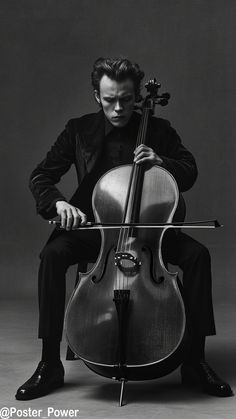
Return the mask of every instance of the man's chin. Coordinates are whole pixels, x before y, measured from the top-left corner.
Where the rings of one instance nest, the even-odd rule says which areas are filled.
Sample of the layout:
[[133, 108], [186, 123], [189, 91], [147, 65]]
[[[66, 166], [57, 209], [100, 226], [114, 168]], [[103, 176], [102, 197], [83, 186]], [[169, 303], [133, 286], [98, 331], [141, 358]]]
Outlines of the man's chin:
[[114, 119], [110, 120], [110, 122], [113, 126], [117, 128], [121, 128], [125, 126], [128, 122], [128, 119], [126, 118], [121, 118], [119, 119]]

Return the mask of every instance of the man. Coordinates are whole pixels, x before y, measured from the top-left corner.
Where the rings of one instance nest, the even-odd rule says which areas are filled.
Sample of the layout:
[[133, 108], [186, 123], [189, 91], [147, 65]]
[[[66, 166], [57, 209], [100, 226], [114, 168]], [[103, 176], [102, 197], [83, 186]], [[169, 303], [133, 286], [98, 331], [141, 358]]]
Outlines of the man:
[[[60, 344], [63, 326], [65, 297], [65, 274], [70, 265], [83, 261], [96, 260], [100, 244], [99, 232], [75, 230], [80, 224], [84, 225], [93, 219], [91, 199], [93, 189], [96, 182], [106, 171], [121, 164], [153, 165], [162, 166], [174, 176], [181, 192], [188, 190], [195, 182], [197, 175], [196, 163], [191, 153], [183, 146], [179, 137], [168, 121], [159, 118], [151, 117], [148, 133], [148, 145], [141, 145], [135, 149], [136, 140], [140, 119], [140, 115], [134, 111], [134, 105], [140, 98], [140, 87], [144, 74], [137, 65], [126, 59], [106, 59], [100, 58], [95, 62], [92, 74], [92, 81], [95, 98], [101, 109], [98, 113], [86, 115], [70, 120], [45, 158], [31, 174], [30, 187], [36, 200], [38, 213], [47, 219], [59, 215], [61, 223], [62, 230], [55, 230], [42, 251], [39, 272], [39, 336], [42, 340], [42, 358], [35, 372], [30, 379], [19, 388], [16, 394], [17, 400], [27, 400], [42, 396], [64, 384], [64, 369], [60, 359]], [[229, 385], [219, 378], [206, 362], [204, 358], [205, 335], [215, 335], [215, 328], [212, 304], [211, 287], [211, 272], [209, 252], [205, 247], [184, 233], [178, 233], [171, 240], [165, 239], [163, 245], [163, 256], [166, 261], [180, 266], [183, 271], [183, 281], [184, 295], [188, 316], [191, 322], [191, 348], [181, 369], [182, 382], [188, 384], [198, 383], [205, 392], [218, 396], [229, 396], [233, 394]], [[79, 187], [69, 203], [55, 186], [73, 163], [76, 168]]]

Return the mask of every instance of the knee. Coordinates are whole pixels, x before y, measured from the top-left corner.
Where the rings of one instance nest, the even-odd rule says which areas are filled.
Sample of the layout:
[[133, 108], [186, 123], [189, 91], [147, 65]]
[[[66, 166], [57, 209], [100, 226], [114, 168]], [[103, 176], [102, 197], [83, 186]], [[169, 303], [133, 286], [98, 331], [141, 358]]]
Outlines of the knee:
[[40, 256], [41, 261], [50, 261], [55, 262], [58, 264], [62, 263], [63, 264], [65, 263], [66, 259], [66, 253], [64, 249], [60, 246], [56, 245], [56, 244], [52, 242], [45, 245], [45, 246], [40, 253], [39, 258]]
[[193, 249], [193, 257], [199, 261], [199, 260], [205, 263], [209, 263], [211, 262], [211, 258], [210, 253], [208, 249], [205, 245], [202, 244], [197, 242]]

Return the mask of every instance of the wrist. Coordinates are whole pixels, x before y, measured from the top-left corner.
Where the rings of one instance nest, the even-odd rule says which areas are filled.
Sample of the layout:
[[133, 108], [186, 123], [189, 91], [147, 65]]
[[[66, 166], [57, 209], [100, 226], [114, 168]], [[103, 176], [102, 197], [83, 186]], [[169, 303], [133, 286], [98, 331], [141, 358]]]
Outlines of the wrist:
[[60, 205], [65, 203], [67, 202], [63, 200], [59, 200], [55, 202], [56, 209], [59, 209], [57, 208], [61, 206]]

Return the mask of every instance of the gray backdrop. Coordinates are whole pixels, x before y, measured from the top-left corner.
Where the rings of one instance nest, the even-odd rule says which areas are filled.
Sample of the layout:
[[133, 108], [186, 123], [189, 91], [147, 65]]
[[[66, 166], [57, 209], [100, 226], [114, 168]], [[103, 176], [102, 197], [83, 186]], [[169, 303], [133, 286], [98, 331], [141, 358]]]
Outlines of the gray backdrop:
[[[90, 84], [90, 74], [93, 62], [98, 56], [113, 56], [124, 55], [139, 63], [146, 73], [146, 79], [155, 76], [162, 82], [163, 90], [171, 92], [172, 98], [168, 107], [156, 110], [161, 116], [170, 120], [181, 136], [184, 143], [195, 155], [199, 169], [199, 177], [193, 189], [185, 194], [188, 206], [187, 220], [217, 217], [224, 225], [224, 229], [192, 232], [194, 236], [209, 246], [212, 256], [214, 280], [214, 297], [217, 302], [233, 301], [236, 295], [235, 266], [235, 194], [235, 82], [235, 17], [236, 4], [234, 0], [107, 0], [2, 0], [0, 4], [1, 84], [1, 179], [1, 297], [25, 297], [36, 295], [37, 283], [38, 254], [51, 230], [49, 225], [35, 213], [35, 204], [28, 188], [29, 174], [38, 162], [42, 160], [69, 118], [96, 110]], [[73, 168], [59, 186], [69, 198], [76, 185]]]

